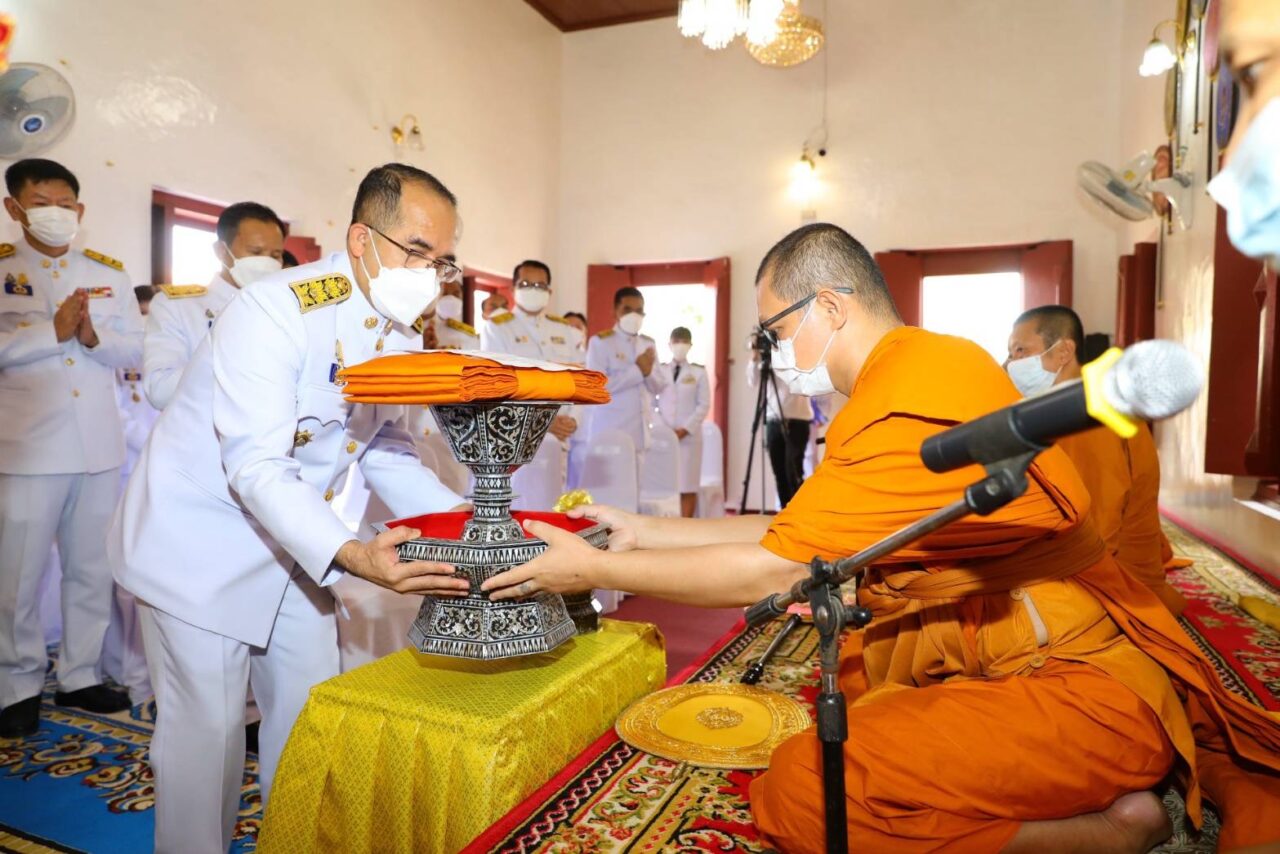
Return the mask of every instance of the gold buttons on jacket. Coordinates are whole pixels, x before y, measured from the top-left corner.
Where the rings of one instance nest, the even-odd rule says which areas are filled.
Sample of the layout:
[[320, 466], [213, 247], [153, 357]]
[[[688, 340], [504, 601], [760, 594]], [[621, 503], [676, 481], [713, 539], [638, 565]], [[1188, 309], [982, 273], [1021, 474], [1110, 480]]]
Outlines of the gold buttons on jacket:
[[73, 397], [79, 397], [80, 393], [78, 389], [73, 389], [72, 393]]
[[1024, 599], [1026, 594], [1025, 590], [1019, 587], [1017, 588], [1012, 588], [1009, 592], [1010, 597], [1015, 600], [1020, 601]]
[[378, 320], [376, 316], [372, 316], [364, 319], [364, 324], [365, 328], [371, 330], [377, 326]]
[[331, 501], [334, 496], [334, 492], [332, 489], [328, 489], [324, 494], [324, 499], [327, 503], [327, 501]]
[[70, 357], [69, 357], [65, 359], [65, 364], [69, 366], [71, 366], [75, 364], [74, 359]]
[[357, 447], [357, 443], [351, 440], [346, 447], [346, 452], [349, 454], [355, 454]]

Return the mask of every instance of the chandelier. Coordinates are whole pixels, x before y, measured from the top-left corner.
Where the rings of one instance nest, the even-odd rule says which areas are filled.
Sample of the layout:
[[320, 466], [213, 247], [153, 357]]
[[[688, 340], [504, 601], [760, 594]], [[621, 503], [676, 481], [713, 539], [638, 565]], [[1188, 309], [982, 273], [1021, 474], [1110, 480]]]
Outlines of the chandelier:
[[799, 12], [799, 0], [681, 0], [677, 22], [680, 33], [689, 38], [700, 38], [704, 45], [715, 50], [727, 47], [739, 36], [745, 36], [746, 46], [752, 57], [763, 64], [776, 67], [792, 66], [810, 59], [820, 51], [825, 40], [822, 22]]

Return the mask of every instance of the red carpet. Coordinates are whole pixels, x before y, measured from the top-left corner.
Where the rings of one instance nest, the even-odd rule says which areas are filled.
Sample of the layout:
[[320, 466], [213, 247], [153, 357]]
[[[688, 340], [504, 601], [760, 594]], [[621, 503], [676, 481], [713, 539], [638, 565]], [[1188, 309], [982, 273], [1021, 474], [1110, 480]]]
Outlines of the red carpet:
[[614, 619], [648, 622], [657, 625], [665, 637], [667, 648], [667, 675], [669, 679], [690, 665], [707, 651], [714, 642], [726, 634], [742, 616], [742, 609], [706, 609], [671, 603], [643, 596], [626, 597], [616, 612], [607, 615]]

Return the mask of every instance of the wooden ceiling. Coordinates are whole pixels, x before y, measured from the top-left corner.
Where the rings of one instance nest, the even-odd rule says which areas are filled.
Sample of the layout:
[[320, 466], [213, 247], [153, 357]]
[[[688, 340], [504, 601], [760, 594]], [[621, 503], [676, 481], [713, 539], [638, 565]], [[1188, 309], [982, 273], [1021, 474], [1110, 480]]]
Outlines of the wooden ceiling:
[[678, 0], [524, 0], [563, 33], [672, 16], [677, 14]]

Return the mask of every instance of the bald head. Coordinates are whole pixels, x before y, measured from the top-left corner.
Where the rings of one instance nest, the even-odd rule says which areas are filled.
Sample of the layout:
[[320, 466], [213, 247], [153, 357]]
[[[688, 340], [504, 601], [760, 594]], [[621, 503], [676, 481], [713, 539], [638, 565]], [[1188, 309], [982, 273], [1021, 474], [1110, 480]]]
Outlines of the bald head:
[[1084, 331], [1079, 316], [1069, 307], [1058, 305], [1050, 305], [1031, 309], [1023, 313], [1015, 322], [1015, 328], [1024, 327], [1041, 338], [1045, 351], [1061, 341], [1071, 341], [1070, 356], [1078, 365], [1080, 356], [1084, 351]]
[[457, 198], [441, 181], [428, 172], [406, 164], [390, 163], [371, 170], [360, 183], [353, 206], [352, 223], [363, 223], [385, 232], [393, 228], [401, 220], [401, 202], [406, 186], [415, 186], [444, 201], [452, 208], [457, 208]]
[[769, 288], [785, 303], [793, 303], [814, 293], [820, 288], [850, 288], [854, 299], [867, 314], [878, 319], [899, 322], [898, 314], [879, 268], [866, 248], [845, 230], [829, 223], [816, 223], [796, 229], [772, 247], [761, 263], [756, 276], [757, 287], [767, 280]]

